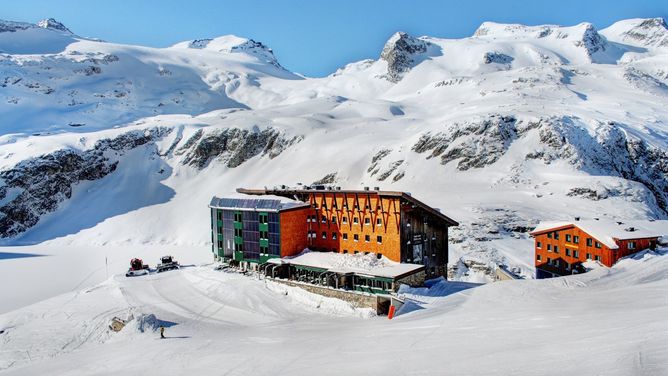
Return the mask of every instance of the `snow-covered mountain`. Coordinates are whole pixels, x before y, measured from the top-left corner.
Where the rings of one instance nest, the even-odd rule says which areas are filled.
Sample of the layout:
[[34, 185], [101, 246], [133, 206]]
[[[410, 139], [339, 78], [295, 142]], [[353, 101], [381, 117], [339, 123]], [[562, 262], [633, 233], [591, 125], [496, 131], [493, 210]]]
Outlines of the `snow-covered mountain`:
[[235, 188], [324, 181], [349, 188], [371, 186], [408, 191], [463, 223], [453, 234], [452, 258], [518, 266], [524, 275], [531, 275], [532, 249], [526, 231], [540, 220], [580, 217], [667, 218], [668, 204], [668, 30], [663, 19], [622, 20], [601, 31], [587, 23], [568, 27], [483, 23], [472, 37], [454, 40], [395, 33], [380, 50], [378, 59], [351, 63], [325, 78], [309, 78], [287, 71], [263, 43], [234, 36], [187, 41], [162, 49], [117, 44], [79, 37], [52, 18], [35, 25], [0, 20], [0, 235], [8, 245], [48, 241], [53, 244], [205, 244], [209, 241], [208, 202], [211, 196], [233, 194]]

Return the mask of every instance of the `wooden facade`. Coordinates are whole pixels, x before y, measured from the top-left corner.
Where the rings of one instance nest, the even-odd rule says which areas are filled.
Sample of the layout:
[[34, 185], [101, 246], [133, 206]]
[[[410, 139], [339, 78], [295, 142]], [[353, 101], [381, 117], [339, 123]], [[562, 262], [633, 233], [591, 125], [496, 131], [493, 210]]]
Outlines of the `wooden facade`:
[[308, 248], [312, 250], [354, 254], [359, 253], [371, 253], [384, 256], [391, 260], [398, 262], [424, 265], [428, 276], [443, 276], [447, 275], [448, 249], [448, 227], [458, 225], [458, 223], [414, 198], [405, 192], [393, 192], [373, 190], [294, 190], [290, 189], [258, 190], [238, 189], [238, 192], [253, 195], [275, 195], [295, 199], [309, 204], [308, 214], [303, 223], [303, 233]]

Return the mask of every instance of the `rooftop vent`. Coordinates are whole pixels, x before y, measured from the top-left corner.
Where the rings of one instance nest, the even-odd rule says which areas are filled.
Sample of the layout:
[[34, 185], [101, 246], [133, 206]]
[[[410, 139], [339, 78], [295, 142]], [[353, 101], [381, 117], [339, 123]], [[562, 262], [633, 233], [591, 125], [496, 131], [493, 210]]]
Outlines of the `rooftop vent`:
[[342, 187], [338, 186], [337, 185], [336, 190], [340, 191], [342, 189], [340, 188]]
[[369, 191], [369, 187], [367, 186], [365, 186], [364, 189], [364, 191]]
[[375, 187], [374, 188], [375, 191], [379, 191], [381, 189], [377, 186]]
[[623, 222], [619, 221], [615, 222], [619, 225], [625, 224]]
[[625, 230], [625, 231], [632, 232], [636, 231], [636, 228], [634, 227], [627, 227]]
[[581, 217], [578, 216], [574, 217], [575, 222], [576, 221], [579, 221], [581, 219], [579, 218]]

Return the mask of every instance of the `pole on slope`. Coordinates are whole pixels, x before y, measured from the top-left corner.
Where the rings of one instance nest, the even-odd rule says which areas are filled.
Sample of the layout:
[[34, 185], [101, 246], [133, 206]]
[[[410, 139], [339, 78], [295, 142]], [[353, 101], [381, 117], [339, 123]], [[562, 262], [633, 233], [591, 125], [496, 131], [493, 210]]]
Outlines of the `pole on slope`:
[[105, 257], [105, 267], [106, 279], [108, 279], [108, 260], [106, 255]]

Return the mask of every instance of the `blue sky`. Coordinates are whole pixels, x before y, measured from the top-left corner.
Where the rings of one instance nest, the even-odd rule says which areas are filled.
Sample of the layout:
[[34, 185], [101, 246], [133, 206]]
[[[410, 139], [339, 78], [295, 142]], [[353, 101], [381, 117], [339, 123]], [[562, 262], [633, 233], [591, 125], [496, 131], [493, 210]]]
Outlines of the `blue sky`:
[[524, 1], [502, 0], [434, 1], [402, 0], [277, 1], [240, 0], [236, 1], [193, 0], [186, 1], [60, 0], [1, 0], [0, 5], [0, 19], [33, 22], [49, 17], [54, 17], [79, 35], [95, 37], [114, 42], [163, 47], [185, 40], [233, 34], [261, 41], [272, 48], [282, 65], [291, 70], [310, 76], [323, 76], [350, 62], [368, 58], [377, 58], [385, 41], [396, 31], [402, 30], [416, 36], [425, 35], [446, 38], [458, 38], [471, 35], [482, 21], [525, 23], [531, 25], [549, 23], [571, 25], [586, 21], [601, 29], [620, 19], [640, 17], [668, 17], [668, 0], [636, 0], [616, 1], [582, 0]]

